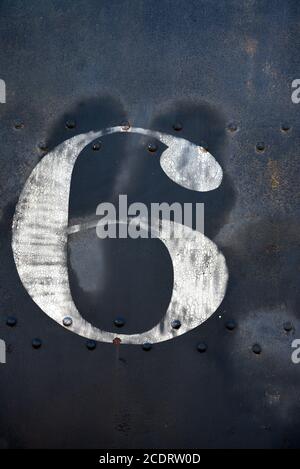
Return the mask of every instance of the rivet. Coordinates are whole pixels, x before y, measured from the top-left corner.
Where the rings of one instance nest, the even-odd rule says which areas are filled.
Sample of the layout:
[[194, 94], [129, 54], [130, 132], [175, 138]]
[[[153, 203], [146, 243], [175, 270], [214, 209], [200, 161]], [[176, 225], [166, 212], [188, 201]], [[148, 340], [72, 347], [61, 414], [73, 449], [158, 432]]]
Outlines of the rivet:
[[76, 126], [76, 121], [71, 119], [69, 120], [67, 120], [65, 124], [66, 128], [70, 129], [74, 129]]
[[96, 345], [96, 341], [92, 340], [87, 340], [86, 345], [89, 350], [93, 350], [95, 349], [97, 344]]
[[178, 329], [181, 327], [181, 323], [180, 320], [173, 320], [171, 324], [172, 328], [174, 329]]
[[204, 353], [207, 349], [207, 345], [203, 342], [201, 344], [200, 342], [197, 346], [197, 350], [201, 353]]
[[226, 328], [231, 331], [235, 329], [237, 324], [236, 323], [234, 320], [228, 320], [225, 325]]
[[32, 347], [36, 349], [40, 348], [42, 344], [42, 341], [38, 338], [34, 338], [32, 341]]
[[125, 324], [125, 319], [121, 317], [119, 317], [114, 320], [114, 325], [117, 327], [123, 327]]
[[16, 121], [14, 125], [15, 129], [19, 130], [23, 128], [24, 128], [24, 123], [21, 121]]
[[47, 144], [44, 142], [40, 142], [38, 145], [38, 147], [41, 151], [46, 152], [48, 149]]
[[6, 324], [11, 327], [12, 327], [16, 326], [17, 322], [17, 319], [15, 317], [9, 316], [8, 318], [7, 316]]
[[261, 347], [260, 345], [256, 343], [256, 345], [255, 343], [252, 347], [252, 351], [256, 354], [260, 354], [262, 350], [261, 351]]
[[157, 145], [153, 143], [149, 143], [151, 144], [148, 144], [148, 151], [151, 152], [156, 152], [157, 150]]
[[256, 150], [259, 152], [264, 152], [265, 148], [265, 146], [264, 142], [258, 142], [256, 145]]
[[152, 344], [148, 342], [144, 343], [142, 347], [144, 351], [150, 351], [152, 348]]
[[122, 128], [122, 130], [126, 131], [130, 129], [130, 125], [128, 121], [124, 121], [126, 122], [123, 122], [121, 126]]
[[228, 126], [228, 131], [234, 133], [232, 132], [236, 132], [238, 129], [237, 124], [233, 123], [229, 123]]
[[176, 131], [181, 131], [183, 127], [181, 123], [180, 122], [176, 122], [173, 126], [173, 129]]
[[200, 144], [203, 149], [207, 152], [208, 152], [208, 144], [206, 142], [202, 141]]
[[292, 323], [288, 321], [289, 322], [285, 322], [283, 325], [283, 327], [286, 332], [290, 332], [293, 328], [293, 327]]
[[290, 131], [291, 128], [290, 125], [286, 124], [288, 123], [283, 123], [281, 126], [281, 131], [286, 133]]
[[273, 243], [266, 245], [266, 250], [267, 254], [269, 254], [278, 253], [280, 250], [278, 245], [274, 243]]
[[70, 327], [72, 325], [73, 321], [71, 317], [67, 316], [63, 318], [63, 325], [67, 327]]
[[92, 149], [95, 151], [99, 151], [101, 147], [101, 142], [95, 142], [94, 144], [93, 142]]

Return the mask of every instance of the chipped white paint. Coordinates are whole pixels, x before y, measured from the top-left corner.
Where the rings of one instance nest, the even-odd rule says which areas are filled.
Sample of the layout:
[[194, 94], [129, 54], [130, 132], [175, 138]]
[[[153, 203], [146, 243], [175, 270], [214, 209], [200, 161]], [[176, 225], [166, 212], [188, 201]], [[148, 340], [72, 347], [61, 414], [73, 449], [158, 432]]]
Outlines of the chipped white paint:
[[171, 135], [159, 132], [141, 128], [131, 128], [129, 131], [155, 137], [168, 147], [161, 155], [160, 164], [163, 170], [171, 180], [183, 187], [192, 190], [204, 192], [213, 190], [219, 187], [221, 183], [223, 175], [222, 168], [211, 154], [202, 147], [195, 144], [183, 138], [175, 137]]
[[[62, 321], [65, 316], [72, 316], [73, 322], [68, 329], [84, 337], [105, 342], [111, 342], [117, 334], [100, 330], [82, 318], [73, 301], [70, 290], [67, 265], [68, 215], [69, 196], [72, 173], [76, 160], [83, 148], [96, 138], [116, 132], [131, 132], [149, 135], [158, 139], [168, 146], [161, 156], [161, 165], [166, 174], [176, 183], [186, 188], [201, 191], [212, 190], [219, 186], [222, 179], [222, 170], [214, 158], [205, 150], [186, 140], [158, 132], [139, 128], [132, 128], [125, 130], [121, 127], [114, 127], [97, 132], [91, 132], [76, 136], [62, 143], [42, 159], [32, 172], [25, 185], [16, 208], [13, 224], [13, 234], [12, 245], [16, 266], [23, 285], [38, 306], [50, 317], [62, 325]], [[217, 309], [225, 294], [228, 275], [224, 257], [213, 242], [200, 233], [182, 225], [173, 224], [174, 230], [181, 231], [181, 239], [168, 237], [170, 225], [163, 222], [160, 233], [157, 229], [157, 236], [166, 246], [172, 259], [174, 274], [173, 294], [163, 321], [147, 332], [132, 335], [118, 334], [123, 343], [140, 344], [148, 341], [153, 343], [167, 340], [184, 333], [200, 325]], [[183, 325], [177, 330], [172, 329], [171, 322], [178, 318]]]

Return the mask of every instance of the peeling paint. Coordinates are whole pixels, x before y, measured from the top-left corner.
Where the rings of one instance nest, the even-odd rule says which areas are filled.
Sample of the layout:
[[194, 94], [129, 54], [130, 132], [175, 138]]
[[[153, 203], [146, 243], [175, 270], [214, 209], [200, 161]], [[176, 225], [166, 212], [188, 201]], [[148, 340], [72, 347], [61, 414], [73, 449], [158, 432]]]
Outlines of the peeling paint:
[[[128, 131], [154, 136], [168, 146], [161, 156], [161, 166], [168, 176], [175, 182], [188, 189], [207, 191], [218, 187], [222, 179], [222, 170], [212, 155], [206, 151], [197, 151], [197, 146], [187, 140], [144, 129], [136, 128], [113, 127], [101, 131], [78, 135], [62, 143], [42, 159], [32, 172], [25, 185], [16, 208], [13, 224], [13, 234], [12, 245], [16, 266], [23, 285], [37, 305], [50, 317], [62, 325], [64, 316], [72, 316], [73, 323], [67, 329], [87, 338], [105, 342], [114, 342], [115, 333], [102, 331], [83, 319], [71, 296], [67, 265], [68, 219], [69, 196], [72, 173], [76, 160], [85, 146], [95, 139], [107, 134]], [[228, 276], [225, 259], [214, 243], [202, 234], [185, 226], [172, 223], [176, 239], [169, 238], [170, 224], [163, 221], [160, 232], [157, 226], [157, 236], [166, 246], [172, 259], [174, 274], [174, 283], [171, 301], [162, 322], [147, 332], [132, 335], [118, 334], [122, 343], [140, 344], [146, 342], [161, 342], [182, 334], [198, 326], [212, 315], [221, 302], [225, 294]], [[171, 326], [172, 320], [181, 320], [182, 327], [176, 332]], [[180, 229], [181, 240], [178, 233]]]

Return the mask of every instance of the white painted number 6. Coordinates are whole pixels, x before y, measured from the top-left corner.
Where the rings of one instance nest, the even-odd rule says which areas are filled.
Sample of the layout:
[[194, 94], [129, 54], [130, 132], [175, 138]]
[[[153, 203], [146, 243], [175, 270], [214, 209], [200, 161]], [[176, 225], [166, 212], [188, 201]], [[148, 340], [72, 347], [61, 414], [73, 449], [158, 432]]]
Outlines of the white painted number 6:
[[[73, 332], [90, 339], [111, 343], [117, 334], [99, 329], [83, 319], [71, 296], [67, 265], [68, 217], [70, 187], [73, 168], [80, 153], [91, 141], [104, 135], [120, 132], [130, 132], [153, 136], [168, 147], [161, 155], [160, 164], [163, 170], [172, 181], [186, 188], [197, 191], [208, 191], [218, 188], [222, 179], [222, 169], [213, 156], [201, 147], [181, 138], [158, 132], [140, 128], [125, 129], [119, 126], [75, 136], [59, 145], [39, 162], [30, 175], [19, 198], [13, 221], [13, 232], [12, 245], [15, 262], [22, 283], [36, 304], [50, 317]], [[186, 226], [173, 223], [174, 231], [180, 230], [181, 236], [170, 239], [168, 235], [171, 222], [163, 222], [161, 230], [156, 235], [167, 247], [173, 263], [174, 281], [171, 300], [163, 320], [151, 329], [139, 334], [118, 334], [123, 344], [142, 344], [146, 342], [156, 343], [168, 340], [185, 333], [201, 324], [215, 312], [225, 295], [228, 275], [225, 259], [213, 242], [202, 234]], [[176, 331], [171, 325], [174, 320], [181, 321], [181, 327]], [[65, 317], [72, 318], [68, 326], [63, 321]]]

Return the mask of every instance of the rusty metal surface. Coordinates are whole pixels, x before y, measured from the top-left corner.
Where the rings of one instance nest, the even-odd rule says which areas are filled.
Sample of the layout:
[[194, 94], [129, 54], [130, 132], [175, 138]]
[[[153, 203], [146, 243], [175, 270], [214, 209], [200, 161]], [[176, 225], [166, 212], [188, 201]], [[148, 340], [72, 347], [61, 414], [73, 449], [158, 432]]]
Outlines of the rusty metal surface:
[[[1, 197], [0, 336], [8, 345], [7, 363], [0, 367], [0, 445], [4, 448], [133, 448], [298, 447], [300, 434], [299, 367], [291, 362], [291, 341], [300, 337], [299, 304], [299, 178], [300, 108], [291, 102], [291, 82], [299, 74], [300, 7], [297, 1], [135, 1], [75, 1], [21, 2], [0, 1], [1, 77], [7, 85], [7, 103], [0, 105], [1, 153]], [[71, 186], [69, 220], [71, 224], [93, 213], [100, 200], [114, 200], [119, 193], [127, 193], [130, 201], [205, 202], [205, 234], [216, 243], [226, 257], [230, 278], [224, 301], [212, 317], [196, 329], [173, 340], [154, 345], [148, 352], [139, 346], [97, 343], [96, 348], [88, 349], [85, 339], [66, 331], [45, 315], [33, 302], [20, 282], [13, 259], [11, 245], [12, 219], [18, 197], [31, 171], [48, 150], [75, 134], [126, 123], [181, 136], [209, 149], [223, 168], [224, 178], [219, 190], [199, 194], [175, 185], [160, 170], [158, 160], [162, 147], [152, 154], [147, 149], [148, 139], [137, 135], [109, 135], [102, 139], [99, 152], [88, 146], [76, 162]], [[68, 247], [68, 264], [72, 295], [84, 317], [99, 327], [117, 332], [115, 317], [125, 318], [122, 333], [142, 332], [156, 324], [164, 314], [172, 291], [172, 269], [167, 252], [158, 240], [100, 240], [91, 234], [82, 238], [72, 238]], [[104, 253], [100, 264], [93, 254], [100, 249]], [[183, 129], [173, 130], [179, 121]]]

